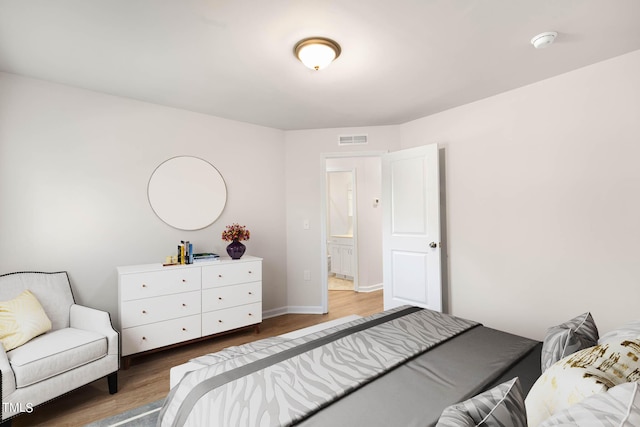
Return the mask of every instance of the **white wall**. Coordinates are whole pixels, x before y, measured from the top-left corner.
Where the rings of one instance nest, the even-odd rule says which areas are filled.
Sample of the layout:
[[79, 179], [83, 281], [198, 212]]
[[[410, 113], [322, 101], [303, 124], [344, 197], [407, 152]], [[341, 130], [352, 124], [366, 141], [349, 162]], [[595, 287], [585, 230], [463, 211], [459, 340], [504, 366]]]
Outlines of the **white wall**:
[[354, 174], [350, 171], [336, 171], [327, 173], [327, 212], [328, 216], [327, 227], [327, 231], [328, 235], [346, 235], [353, 234], [353, 211], [351, 203], [349, 200], [349, 195], [353, 190], [353, 184]]
[[[375, 128], [314, 130], [286, 132], [287, 232], [287, 289], [290, 308], [313, 310], [319, 306], [323, 289], [320, 276], [320, 175], [317, 166], [321, 153], [337, 152], [336, 135], [360, 132], [376, 135], [371, 144], [363, 150], [394, 150], [433, 143], [442, 146], [446, 192], [445, 222], [448, 248], [448, 310], [454, 314], [480, 321], [488, 326], [540, 339], [548, 327], [590, 310], [603, 333], [638, 315], [636, 305], [640, 298], [640, 173], [640, 78], [640, 50], [529, 86], [398, 126]], [[311, 269], [312, 281], [303, 281], [303, 269]], [[302, 230], [303, 219], [311, 219], [311, 230]]]
[[[166, 255], [174, 253], [179, 240], [187, 239], [194, 243], [196, 251], [213, 251], [224, 254], [226, 244], [219, 236], [226, 225], [237, 221], [251, 230], [251, 238], [247, 243], [247, 254], [264, 257], [264, 311], [277, 310], [286, 305], [286, 276], [284, 136], [282, 131], [241, 123], [21, 77], [0, 72], [0, 273], [28, 270], [47, 271], [68, 270], [77, 302], [110, 311], [115, 318], [117, 290], [116, 266], [162, 262]], [[203, 158], [218, 168], [227, 183], [228, 201], [221, 217], [212, 225], [202, 230], [187, 232], [173, 229], [157, 218], [148, 204], [146, 191], [149, 176], [161, 162], [176, 155], [190, 155]]]
[[[455, 314], [481, 321], [487, 325], [540, 339], [547, 327], [590, 309], [603, 332], [637, 315], [635, 305], [640, 299], [640, 197], [640, 143], [640, 51], [632, 53], [475, 103], [398, 126], [313, 130], [284, 132], [0, 73], [0, 273], [23, 270], [69, 270], [78, 301], [115, 312], [116, 266], [161, 261], [181, 238], [193, 241], [197, 250], [225, 251], [219, 235], [225, 225], [237, 220], [252, 230], [247, 253], [264, 257], [265, 310], [271, 314], [287, 311], [318, 311], [322, 301], [320, 210], [323, 153], [391, 150], [438, 142], [443, 147], [446, 184], [449, 284], [449, 308]], [[146, 183], [153, 169], [165, 159], [182, 154], [203, 157], [218, 167], [228, 184], [229, 204], [216, 224], [196, 233], [173, 230], [155, 217], [146, 200]], [[368, 133], [370, 142], [367, 146], [337, 147], [338, 134]], [[310, 220], [310, 230], [303, 230], [303, 220]], [[311, 281], [304, 280], [304, 270], [311, 271]]]
[[453, 314], [480, 321], [486, 325], [540, 339], [547, 328], [586, 311], [591, 311], [602, 333], [630, 319], [637, 319], [640, 296], [640, 77], [640, 50], [632, 53], [507, 93], [405, 124], [401, 128], [402, 148], [437, 142], [444, 148], [446, 175], [447, 228], [449, 253], [450, 309]]
[[[322, 155], [329, 153], [345, 153], [369, 151], [388, 151], [399, 145], [399, 126], [382, 126], [381, 127], [308, 130], [285, 132], [286, 158], [287, 272], [287, 289], [289, 310], [293, 312], [321, 312], [322, 293], [327, 291], [321, 279], [321, 269], [323, 265], [321, 254], [321, 245], [326, 244], [321, 237], [321, 181], [324, 177]], [[370, 142], [366, 145], [341, 147], [337, 145], [338, 135], [362, 134], [368, 134]], [[310, 220], [310, 230], [303, 230], [303, 220]], [[304, 280], [304, 270], [310, 270], [311, 281]]]

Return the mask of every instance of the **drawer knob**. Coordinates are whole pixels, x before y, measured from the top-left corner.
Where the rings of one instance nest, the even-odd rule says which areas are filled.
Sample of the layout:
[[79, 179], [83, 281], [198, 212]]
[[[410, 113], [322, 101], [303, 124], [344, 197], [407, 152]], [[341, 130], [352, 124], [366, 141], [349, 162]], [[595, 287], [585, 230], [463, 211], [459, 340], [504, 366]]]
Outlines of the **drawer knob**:
[[186, 304], [184, 303], [182, 303], [182, 307], [186, 307]]
[[250, 274], [252, 274], [252, 271], [250, 270], [247, 272]]
[[218, 297], [219, 300], [222, 300], [222, 297]]
[[220, 274], [217, 276], [220, 278], [222, 278], [222, 275]]
[[219, 323], [222, 323], [222, 320], [218, 320]]
[[254, 294], [250, 291], [247, 293], [250, 295]]
[[185, 283], [186, 283], [186, 279], [182, 279], [182, 282]]
[[252, 313], [247, 314], [250, 316], [252, 316]]
[[148, 286], [146, 284], [142, 284], [142, 287], [145, 288]]
[[186, 327], [185, 329], [183, 326], [182, 331], [186, 331]]
[[142, 310], [142, 314], [146, 314], [147, 313], [146, 310]]
[[142, 340], [146, 340], [146, 337], [144, 336], [143, 335]]

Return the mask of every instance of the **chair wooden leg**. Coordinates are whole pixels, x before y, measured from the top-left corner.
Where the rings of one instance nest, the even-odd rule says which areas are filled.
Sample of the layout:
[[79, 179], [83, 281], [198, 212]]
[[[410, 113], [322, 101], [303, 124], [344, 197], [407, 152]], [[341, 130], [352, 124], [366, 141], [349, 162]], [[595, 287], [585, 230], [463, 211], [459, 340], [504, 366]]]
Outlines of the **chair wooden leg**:
[[114, 394], [117, 393], [118, 389], [117, 380], [117, 371], [108, 375], [107, 377], [109, 392], [110, 394]]

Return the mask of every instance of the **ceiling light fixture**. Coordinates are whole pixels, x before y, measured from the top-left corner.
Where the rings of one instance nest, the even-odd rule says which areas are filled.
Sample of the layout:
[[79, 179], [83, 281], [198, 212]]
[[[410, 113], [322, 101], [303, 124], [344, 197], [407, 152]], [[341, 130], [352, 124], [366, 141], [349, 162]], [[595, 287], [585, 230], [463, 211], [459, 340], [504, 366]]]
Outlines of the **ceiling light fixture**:
[[316, 71], [325, 68], [333, 62], [336, 58], [340, 56], [341, 50], [340, 46], [334, 41], [328, 38], [316, 37], [304, 39], [297, 43], [294, 48], [294, 54], [305, 66]]
[[544, 48], [553, 43], [558, 34], [557, 32], [544, 32], [537, 35], [531, 39], [531, 44], [537, 49]]

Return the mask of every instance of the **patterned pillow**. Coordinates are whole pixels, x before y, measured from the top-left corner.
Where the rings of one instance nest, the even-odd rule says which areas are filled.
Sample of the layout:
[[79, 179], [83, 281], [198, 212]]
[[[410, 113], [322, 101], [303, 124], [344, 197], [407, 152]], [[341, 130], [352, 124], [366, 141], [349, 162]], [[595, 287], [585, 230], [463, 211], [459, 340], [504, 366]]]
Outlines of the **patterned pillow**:
[[540, 427], [563, 426], [568, 427], [579, 426], [602, 427], [635, 427], [640, 426], [640, 391], [638, 382], [630, 382], [613, 387], [608, 392], [596, 394], [585, 399], [581, 402], [562, 411], [543, 422]]
[[549, 328], [543, 342], [541, 361], [541, 371], [543, 372], [556, 362], [561, 359], [579, 350], [593, 346], [598, 343], [598, 331], [591, 314], [587, 312], [568, 321], [560, 325]]
[[436, 427], [452, 427], [501, 426], [526, 427], [526, 415], [522, 390], [518, 377], [499, 385], [466, 401], [447, 407], [443, 412]]
[[608, 343], [584, 349], [559, 361], [541, 375], [532, 387], [525, 401], [529, 426], [536, 426], [549, 417], [581, 401], [591, 395], [603, 392], [617, 385], [640, 380], [640, 339], [638, 340], [627, 340], [617, 343]]
[[17, 297], [9, 301], [0, 302], [0, 341], [4, 347], [5, 351], [9, 351], [19, 346], [24, 344], [33, 338], [51, 329], [52, 325], [44, 310], [39, 302], [36, 298], [29, 290], [25, 290]]
[[624, 324], [624, 325], [609, 332], [598, 339], [598, 344], [601, 344], [613, 341], [621, 341], [624, 339], [640, 339], [640, 320], [635, 320]]

